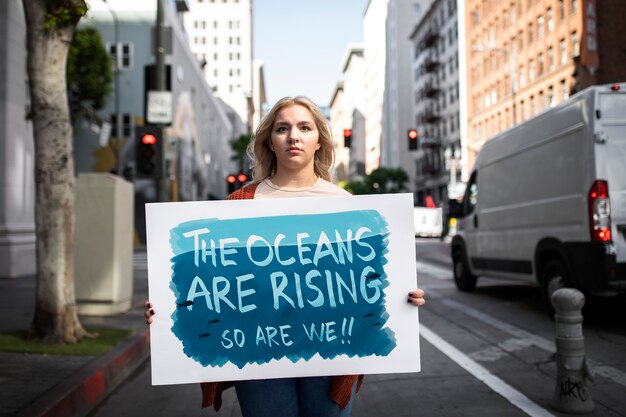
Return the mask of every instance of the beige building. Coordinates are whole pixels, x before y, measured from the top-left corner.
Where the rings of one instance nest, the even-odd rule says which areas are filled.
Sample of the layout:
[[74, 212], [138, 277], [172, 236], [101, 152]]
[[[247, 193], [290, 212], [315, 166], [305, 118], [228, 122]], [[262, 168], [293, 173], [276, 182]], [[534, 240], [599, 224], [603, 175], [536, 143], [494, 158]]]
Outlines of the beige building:
[[592, 85], [626, 80], [626, 56], [624, 52], [624, 36], [617, 36], [626, 16], [626, 2], [618, 0], [512, 0], [507, 2], [492, 0], [467, 0], [466, 13], [468, 71], [467, 75], [468, 97], [468, 151], [470, 168], [483, 143], [495, 134], [531, 117], [565, 100], [573, 93]]
[[253, 114], [257, 110], [253, 103], [259, 99], [253, 97], [252, 24], [252, 0], [189, 0], [189, 6], [190, 12], [184, 16], [185, 27], [188, 33], [191, 50], [203, 64], [203, 69], [207, 83], [211, 86], [213, 93], [234, 109], [244, 123], [251, 129], [254, 118], [259, 119]]

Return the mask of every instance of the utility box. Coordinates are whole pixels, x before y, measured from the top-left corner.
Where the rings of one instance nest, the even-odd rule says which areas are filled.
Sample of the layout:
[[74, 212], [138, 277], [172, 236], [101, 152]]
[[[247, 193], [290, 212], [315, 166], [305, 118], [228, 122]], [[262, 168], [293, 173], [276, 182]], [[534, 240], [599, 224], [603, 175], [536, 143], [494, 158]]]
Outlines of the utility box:
[[108, 174], [91, 173], [79, 175], [76, 183], [74, 265], [75, 294], [79, 314], [90, 315], [112, 315], [128, 311], [131, 305], [133, 293], [133, 245], [134, 225], [133, 221], [134, 205], [133, 185], [120, 177]]

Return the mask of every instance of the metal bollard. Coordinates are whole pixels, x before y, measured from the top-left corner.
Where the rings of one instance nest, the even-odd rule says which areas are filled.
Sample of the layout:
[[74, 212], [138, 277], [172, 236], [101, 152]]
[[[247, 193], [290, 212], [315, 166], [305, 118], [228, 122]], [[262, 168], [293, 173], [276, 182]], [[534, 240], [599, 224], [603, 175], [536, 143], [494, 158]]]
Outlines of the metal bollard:
[[551, 299], [556, 312], [555, 316], [556, 332], [556, 348], [557, 380], [551, 404], [555, 410], [566, 413], [583, 414], [593, 411], [594, 404], [586, 385], [586, 380], [590, 377], [586, 363], [583, 332], [582, 327], [583, 317], [581, 311], [585, 301], [584, 295], [578, 290], [571, 288], [561, 288], [553, 293]]

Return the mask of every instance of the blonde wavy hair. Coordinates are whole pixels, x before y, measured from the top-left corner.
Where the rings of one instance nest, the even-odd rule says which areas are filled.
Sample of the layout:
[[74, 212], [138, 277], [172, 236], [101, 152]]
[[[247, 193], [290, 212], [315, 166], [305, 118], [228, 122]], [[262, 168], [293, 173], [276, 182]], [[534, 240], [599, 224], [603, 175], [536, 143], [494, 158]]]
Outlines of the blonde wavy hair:
[[285, 97], [278, 101], [261, 121], [256, 130], [254, 138], [248, 147], [247, 153], [251, 160], [252, 174], [254, 182], [259, 182], [270, 177], [275, 173], [277, 166], [277, 160], [275, 154], [270, 148], [269, 144], [274, 123], [278, 113], [284, 109], [296, 105], [302, 106], [309, 110], [312, 115], [318, 131], [320, 148], [315, 152], [314, 161], [314, 171], [316, 175], [328, 181], [332, 181], [331, 169], [334, 161], [334, 146], [331, 132], [325, 117], [319, 107], [308, 98], [303, 96]]

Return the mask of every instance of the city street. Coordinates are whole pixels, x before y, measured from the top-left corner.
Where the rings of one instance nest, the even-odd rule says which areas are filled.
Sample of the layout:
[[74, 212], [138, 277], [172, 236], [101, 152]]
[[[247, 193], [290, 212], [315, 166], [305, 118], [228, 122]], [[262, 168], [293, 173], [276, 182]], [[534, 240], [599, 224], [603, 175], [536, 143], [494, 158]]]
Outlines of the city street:
[[[462, 293], [456, 290], [452, 276], [448, 244], [434, 239], [417, 239], [416, 243], [418, 266], [418, 284], [427, 291], [427, 305], [420, 310], [421, 360], [422, 373], [414, 374], [368, 375], [353, 407], [353, 416], [413, 416], [424, 415], [447, 416], [530, 416], [569, 415], [555, 412], [550, 406], [555, 387], [556, 364], [551, 358], [554, 351], [554, 323], [545, 312], [537, 287], [493, 279], [480, 278], [475, 293]], [[595, 380], [587, 384], [595, 409], [591, 416], [626, 416], [626, 328], [623, 323], [624, 303], [617, 300], [590, 299], [584, 310], [584, 331], [588, 362]], [[91, 417], [148, 415], [155, 416], [186, 416], [215, 415], [215, 411], [200, 409], [200, 388], [196, 385], [184, 385], [151, 387], [150, 382], [150, 362], [146, 362], [91, 413]], [[223, 409], [217, 415], [240, 416], [233, 389], [225, 393]]]

